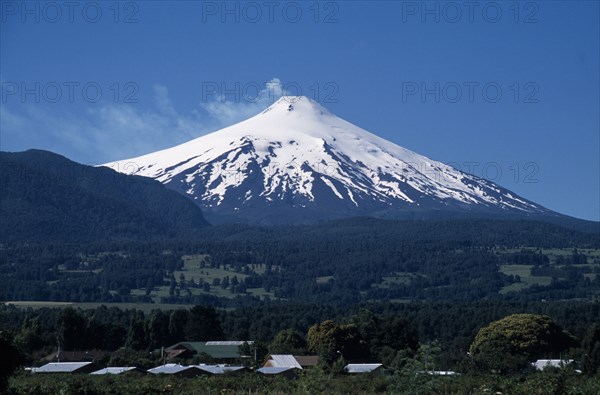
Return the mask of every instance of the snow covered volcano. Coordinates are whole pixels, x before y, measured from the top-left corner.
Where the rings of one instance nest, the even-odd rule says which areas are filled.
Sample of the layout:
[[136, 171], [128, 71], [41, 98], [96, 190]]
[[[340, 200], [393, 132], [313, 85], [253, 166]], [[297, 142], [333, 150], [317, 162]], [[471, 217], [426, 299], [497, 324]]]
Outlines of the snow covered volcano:
[[487, 180], [465, 173], [394, 144], [338, 117], [307, 97], [284, 96], [264, 111], [249, 119], [177, 146], [138, 157], [103, 165], [121, 172], [154, 178], [169, 187], [186, 195], [202, 208], [207, 218], [215, 222], [232, 221], [273, 223], [302, 222], [361, 215], [380, 215], [384, 213], [439, 210], [499, 213], [543, 214], [550, 211]]

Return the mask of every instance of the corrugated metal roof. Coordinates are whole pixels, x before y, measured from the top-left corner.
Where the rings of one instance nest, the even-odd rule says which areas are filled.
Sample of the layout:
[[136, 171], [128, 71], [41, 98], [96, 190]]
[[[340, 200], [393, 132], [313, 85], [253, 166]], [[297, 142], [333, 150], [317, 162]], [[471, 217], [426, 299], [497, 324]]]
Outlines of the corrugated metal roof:
[[126, 372], [132, 371], [138, 369], [137, 367], [109, 367], [90, 373], [93, 375], [116, 374], [120, 374]]
[[75, 372], [87, 366], [92, 364], [92, 362], [57, 362], [53, 363], [49, 363], [40, 367], [36, 368], [32, 368], [32, 372], [37, 373], [70, 373]]
[[212, 365], [195, 365], [197, 368], [209, 373], [214, 374], [223, 374], [237, 371], [245, 369], [245, 367], [243, 366], [232, 366]]
[[381, 367], [383, 365], [379, 363], [375, 363], [373, 364], [349, 364], [344, 368], [347, 373], [369, 373]]
[[265, 367], [257, 369], [257, 372], [267, 375], [275, 375], [290, 371], [294, 369], [296, 369], [292, 367]]
[[194, 366], [185, 366], [177, 364], [166, 364], [148, 370], [149, 373], [156, 374], [176, 374], [191, 369], [198, 369]]
[[269, 359], [269, 361], [264, 365], [268, 365], [271, 367], [288, 367], [302, 369], [302, 367], [293, 355], [279, 354], [272, 354]]

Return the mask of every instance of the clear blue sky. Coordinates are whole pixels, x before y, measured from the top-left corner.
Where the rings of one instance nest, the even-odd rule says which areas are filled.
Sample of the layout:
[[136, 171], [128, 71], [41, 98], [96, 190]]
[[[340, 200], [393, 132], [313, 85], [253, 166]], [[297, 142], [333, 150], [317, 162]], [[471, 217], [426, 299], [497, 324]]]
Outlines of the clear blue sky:
[[585, 219], [600, 220], [599, 7], [598, 1], [478, 2], [472, 7], [469, 2], [228, 2], [166, 2], [154, 1], [114, 2], [80, 2], [70, 8], [62, 2], [27, 2], [2, 1], [0, 79], [2, 83], [1, 150], [16, 151], [32, 148], [50, 149], [82, 163], [100, 163], [134, 156], [171, 146], [243, 119], [265, 107], [282, 91], [312, 97], [336, 114], [399, 145], [489, 179], [551, 209]]

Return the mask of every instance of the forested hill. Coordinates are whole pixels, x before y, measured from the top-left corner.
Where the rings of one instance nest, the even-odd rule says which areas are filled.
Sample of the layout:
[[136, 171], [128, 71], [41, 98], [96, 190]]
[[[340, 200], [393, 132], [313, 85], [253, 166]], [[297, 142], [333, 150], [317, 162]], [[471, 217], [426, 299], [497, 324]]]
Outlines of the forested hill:
[[178, 237], [186, 233], [194, 232], [208, 225], [199, 208], [187, 199], [172, 191], [168, 190], [156, 181], [141, 177], [124, 175], [107, 168], [100, 168], [79, 164], [57, 154], [39, 150], [30, 150], [16, 153], [0, 152], [0, 208], [1, 212], [0, 239], [3, 243], [12, 242], [77, 242], [161, 239]]
[[204, 241], [217, 241], [247, 243], [334, 242], [359, 248], [357, 242], [372, 243], [374, 249], [378, 244], [381, 248], [389, 243], [418, 243], [422, 244], [433, 243], [437, 245], [493, 247], [495, 246], [514, 247], [528, 246], [540, 248], [556, 247], [561, 248], [573, 247], [580, 248], [600, 248], [600, 230], [595, 232], [579, 231], [552, 223], [521, 219], [510, 219], [504, 220], [479, 218], [443, 220], [391, 220], [366, 217], [357, 217], [311, 225], [267, 226], [259, 226], [236, 224], [226, 224], [213, 227], [200, 233]]

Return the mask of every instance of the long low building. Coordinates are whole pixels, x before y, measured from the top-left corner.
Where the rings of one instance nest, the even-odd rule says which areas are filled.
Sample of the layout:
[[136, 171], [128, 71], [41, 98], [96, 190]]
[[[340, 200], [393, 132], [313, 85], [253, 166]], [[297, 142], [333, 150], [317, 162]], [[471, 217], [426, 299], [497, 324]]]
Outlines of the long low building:
[[109, 374], [116, 375], [122, 374], [139, 373], [146, 373], [146, 371], [142, 369], [135, 367], [106, 367], [108, 368], [101, 369], [97, 371], [92, 372], [89, 374], [96, 375], [105, 375]]
[[257, 372], [263, 375], [268, 376], [279, 376], [290, 377], [290, 378], [295, 376], [297, 371], [301, 369], [296, 367], [264, 367], [257, 369]]
[[29, 370], [33, 373], [68, 373], [72, 374], [79, 373], [90, 373], [96, 371], [100, 369], [98, 366], [91, 362], [53, 362], [36, 368], [32, 368]]
[[221, 375], [226, 374], [239, 373], [244, 371], [247, 369], [243, 366], [237, 366], [215, 365], [194, 365], [199, 369], [204, 371], [212, 375]]
[[195, 366], [186, 366], [172, 363], [168, 363], [148, 370], [149, 373], [154, 374], [163, 374], [176, 376], [181, 377], [187, 377], [189, 378], [198, 376], [202, 374], [203, 372]]

